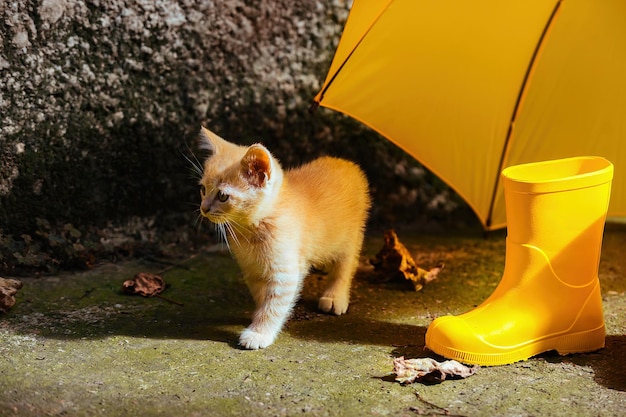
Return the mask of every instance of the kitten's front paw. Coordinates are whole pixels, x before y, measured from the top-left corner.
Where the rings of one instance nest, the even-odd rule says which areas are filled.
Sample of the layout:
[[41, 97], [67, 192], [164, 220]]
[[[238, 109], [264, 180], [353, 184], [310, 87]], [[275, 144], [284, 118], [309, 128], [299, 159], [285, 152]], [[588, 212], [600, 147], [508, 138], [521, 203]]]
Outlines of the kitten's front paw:
[[276, 336], [277, 335], [271, 335], [259, 333], [248, 328], [241, 333], [239, 341], [239, 345], [247, 349], [253, 350], [260, 349], [264, 348], [272, 344]]
[[318, 306], [321, 311], [328, 313], [333, 313], [336, 315], [340, 315], [346, 313], [348, 309], [349, 301], [348, 297], [340, 297], [336, 295], [332, 296], [332, 295], [325, 294], [320, 298]]

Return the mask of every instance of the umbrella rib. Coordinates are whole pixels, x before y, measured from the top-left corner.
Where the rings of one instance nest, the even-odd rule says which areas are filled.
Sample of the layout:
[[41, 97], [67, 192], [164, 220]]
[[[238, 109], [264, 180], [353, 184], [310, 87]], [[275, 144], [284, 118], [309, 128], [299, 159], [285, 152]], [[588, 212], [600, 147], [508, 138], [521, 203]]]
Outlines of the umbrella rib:
[[515, 122], [518, 115], [529, 80], [542, 46], [549, 30], [553, 23], [563, 0], [558, 0], [548, 20], [538, 41], [526, 71], [512, 114], [511, 119], [504, 144], [502, 150], [499, 166], [496, 177], [488, 213], [485, 224], [488, 231], [491, 225], [494, 207], [498, 189], [500, 184], [500, 174], [504, 167], [505, 160], [508, 153]]
[[319, 95], [319, 101], [317, 100], [314, 101], [309, 110], [315, 110], [319, 105], [323, 99], [326, 92], [341, 71], [350, 59], [353, 54], [358, 48], [362, 42], [367, 36], [376, 23], [384, 13], [384, 12], [392, 1], [390, 1], [387, 5], [379, 14], [376, 18], [370, 25], [366, 32], [364, 33], [345, 59], [344, 60], [325, 86], [324, 86]]

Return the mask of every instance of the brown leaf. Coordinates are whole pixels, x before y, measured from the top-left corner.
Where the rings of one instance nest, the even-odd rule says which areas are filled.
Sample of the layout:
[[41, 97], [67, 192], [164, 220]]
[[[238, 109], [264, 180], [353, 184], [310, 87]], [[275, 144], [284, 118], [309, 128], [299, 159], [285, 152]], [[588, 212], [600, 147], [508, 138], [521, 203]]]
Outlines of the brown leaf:
[[0, 278], [0, 312], [6, 313], [14, 306], [16, 301], [14, 297], [18, 290], [22, 288], [23, 285], [21, 281], [10, 279]]
[[421, 290], [425, 284], [435, 279], [440, 271], [443, 269], [443, 265], [427, 270], [420, 268], [415, 261], [406, 247], [400, 241], [397, 235], [393, 229], [389, 229], [384, 232], [384, 238], [385, 242], [383, 247], [375, 257], [370, 261], [379, 276], [384, 277], [383, 281], [388, 281], [394, 279], [402, 279], [412, 281], [415, 291]]
[[165, 288], [165, 281], [161, 276], [143, 272], [141, 272], [136, 274], [132, 280], [125, 281], [122, 286], [122, 291], [133, 294], [138, 294], [147, 297], [152, 297], [162, 292]]
[[466, 378], [474, 374], [479, 368], [479, 366], [468, 367], [454, 360], [448, 360], [441, 363], [431, 358], [405, 359], [402, 357], [394, 359], [394, 372], [396, 375], [395, 381], [405, 384], [416, 382], [422, 382], [439, 383], [443, 381], [448, 377], [453, 378]]

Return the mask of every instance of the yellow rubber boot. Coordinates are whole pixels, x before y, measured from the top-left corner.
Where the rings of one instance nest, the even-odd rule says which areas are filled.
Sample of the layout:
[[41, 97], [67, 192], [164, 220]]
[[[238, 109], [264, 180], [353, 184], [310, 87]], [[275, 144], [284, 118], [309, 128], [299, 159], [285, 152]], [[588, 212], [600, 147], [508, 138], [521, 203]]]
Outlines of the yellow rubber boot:
[[555, 350], [561, 354], [593, 351], [604, 347], [605, 331], [599, 281], [597, 276], [604, 227], [610, 194], [613, 166], [608, 160], [598, 157], [577, 157], [508, 167], [502, 172], [508, 225], [506, 247], [505, 269], [501, 280], [493, 294], [474, 310], [458, 316], [444, 316], [433, 321], [426, 332], [426, 347], [438, 354], [461, 362], [488, 366], [513, 363], [546, 351]]

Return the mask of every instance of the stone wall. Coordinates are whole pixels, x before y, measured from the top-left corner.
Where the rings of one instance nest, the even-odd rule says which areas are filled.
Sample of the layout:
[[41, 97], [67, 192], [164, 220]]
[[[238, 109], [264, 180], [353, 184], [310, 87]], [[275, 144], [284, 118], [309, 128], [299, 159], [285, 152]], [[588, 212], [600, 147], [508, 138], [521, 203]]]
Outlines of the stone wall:
[[[372, 220], [385, 223], [404, 218], [423, 219], [431, 212], [448, 213], [456, 204], [445, 187], [389, 143], [348, 118], [323, 109], [311, 114], [307, 110], [325, 75], [350, 6], [343, 0], [296, 1], [285, 0], [17, 0], [0, 2], [0, 246], [0, 268], [11, 271], [16, 265], [48, 269], [69, 265], [92, 264], [100, 254], [118, 251], [133, 252], [134, 242], [183, 242], [195, 233], [197, 184], [186, 158], [193, 158], [194, 142], [201, 122], [230, 140], [246, 143], [262, 141], [288, 166], [325, 153], [351, 158], [364, 165], [372, 183], [375, 205]], [[167, 238], [163, 230], [173, 230]]]

